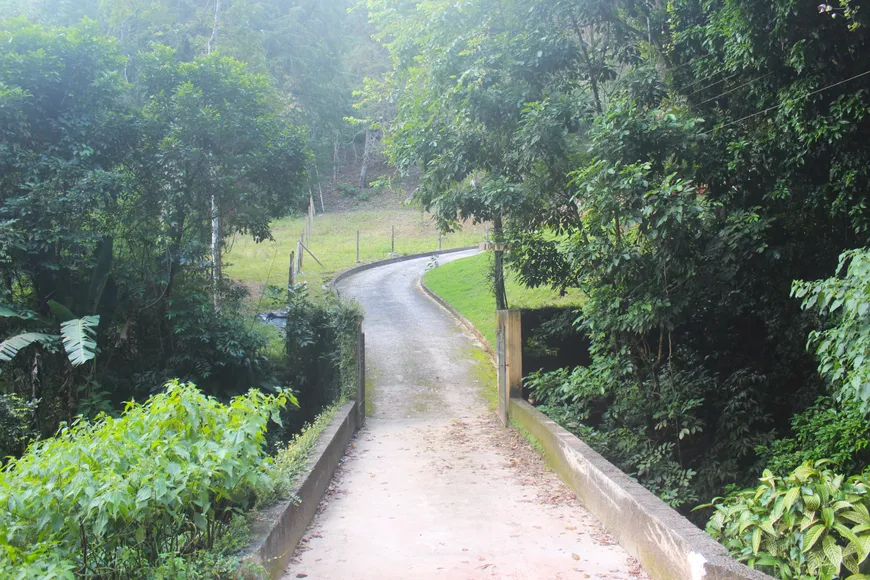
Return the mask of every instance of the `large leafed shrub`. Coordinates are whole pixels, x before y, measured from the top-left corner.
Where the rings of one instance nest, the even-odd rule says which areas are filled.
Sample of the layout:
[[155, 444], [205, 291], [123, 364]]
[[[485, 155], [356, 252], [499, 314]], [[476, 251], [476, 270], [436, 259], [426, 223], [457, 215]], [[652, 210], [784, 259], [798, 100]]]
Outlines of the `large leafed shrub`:
[[847, 578], [851, 580], [862, 580], [870, 577], [860, 573], [866, 568], [870, 547], [870, 482], [867, 474], [847, 478], [824, 468], [828, 461], [806, 462], [786, 477], [780, 477], [766, 469], [758, 487], [735, 492], [724, 498], [716, 498], [711, 505], [715, 510], [706, 527], [707, 533], [726, 546], [736, 559], [779, 578], [788, 579], [822, 579]]
[[201, 393], [194, 385], [175, 382], [143, 404], [129, 403], [120, 419], [104, 415], [92, 422], [83, 421], [62, 430], [57, 437], [34, 443], [20, 459], [12, 461], [0, 475], [0, 578], [72, 577], [72, 573], [86, 577], [139, 578], [163, 569], [183, 567], [182, 559], [195, 559], [225, 540], [226, 532], [235, 528], [242, 509], [251, 506], [260, 494], [271, 491], [270, 461], [265, 452], [266, 430], [270, 419], [278, 420], [281, 408], [294, 399], [284, 392], [270, 397], [255, 390], [225, 405]]

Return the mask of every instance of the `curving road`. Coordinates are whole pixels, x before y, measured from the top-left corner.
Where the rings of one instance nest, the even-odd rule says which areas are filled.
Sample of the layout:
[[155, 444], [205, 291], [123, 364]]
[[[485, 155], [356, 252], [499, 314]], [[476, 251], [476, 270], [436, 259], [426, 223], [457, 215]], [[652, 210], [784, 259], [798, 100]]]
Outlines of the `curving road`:
[[[644, 577], [640, 569], [546, 468], [527, 443], [498, 424], [485, 395], [493, 380], [493, 370], [474, 338], [443, 309], [419, 290], [419, 279], [432, 259], [423, 258], [366, 270], [339, 283], [342, 296], [356, 299], [366, 311], [367, 367], [370, 403], [366, 428], [359, 433], [335, 477], [318, 514], [288, 568], [285, 578], [338, 579], [519, 578], [534, 579], [601, 578], [616, 579]], [[440, 256], [440, 264], [474, 254], [470, 252]]]

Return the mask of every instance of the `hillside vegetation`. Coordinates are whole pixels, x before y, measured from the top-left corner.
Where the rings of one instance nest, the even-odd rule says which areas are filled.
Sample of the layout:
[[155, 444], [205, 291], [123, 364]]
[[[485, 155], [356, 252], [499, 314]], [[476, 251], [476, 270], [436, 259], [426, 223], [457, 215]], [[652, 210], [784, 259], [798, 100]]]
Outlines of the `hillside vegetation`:
[[[580, 291], [584, 297], [575, 328], [591, 342], [591, 365], [527, 377], [540, 407], [666, 501], [702, 523], [741, 560], [781, 578], [844, 577], [866, 569], [870, 536], [865, 501], [870, 392], [870, 227], [870, 12], [857, 1], [801, 3], [783, 0], [559, 2], [367, 0], [376, 35], [393, 56], [394, 72], [366, 86], [366, 104], [395, 103], [395, 117], [370, 117], [386, 129], [386, 151], [395, 166], [423, 170], [415, 198], [446, 226], [471, 214], [494, 224], [493, 289], [497, 308], [509, 306], [508, 271], [526, 286]], [[737, 492], [711, 509], [710, 501], [736, 487], [752, 488], [761, 481], [760, 491]]]

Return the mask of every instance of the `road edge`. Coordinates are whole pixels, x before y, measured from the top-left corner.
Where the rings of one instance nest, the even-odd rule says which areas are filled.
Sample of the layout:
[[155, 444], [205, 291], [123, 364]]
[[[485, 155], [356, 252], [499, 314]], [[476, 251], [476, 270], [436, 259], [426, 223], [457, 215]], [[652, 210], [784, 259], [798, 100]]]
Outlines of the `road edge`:
[[339, 464], [345, 455], [346, 450], [358, 428], [357, 402], [352, 401], [342, 405], [333, 419], [321, 434], [314, 452], [309, 458], [307, 470], [300, 478], [290, 499], [255, 513], [250, 528], [251, 540], [241, 562], [241, 570], [247, 564], [262, 565], [271, 579], [280, 579], [310, 524]]
[[496, 365], [495, 350], [483, 333], [469, 320], [451, 305], [428, 287], [421, 276], [418, 282], [418, 288], [426, 295], [447, 311], [474, 335], [478, 339], [489, 356], [494, 366]]
[[340, 292], [338, 291], [337, 284], [347, 278], [364, 271], [379, 267], [401, 262], [422, 258], [440, 255], [456, 253], [478, 249], [476, 245], [466, 247], [444, 250], [439, 250], [435, 251], [396, 257], [360, 265], [349, 268], [340, 272], [330, 281], [329, 288], [331, 293], [336, 296], [340, 297]]
[[[586, 508], [614, 535], [625, 550], [640, 561], [646, 572], [655, 579], [716, 580], [772, 580], [770, 576], [749, 568], [733, 559], [726, 549], [653, 494], [592, 449], [581, 440], [522, 399], [511, 398], [509, 413], [512, 427], [518, 430], [538, 448], [546, 461], [568, 487], [573, 490]], [[496, 364], [492, 346], [477, 328], [451, 305], [427, 287], [421, 276], [417, 284], [423, 292], [450, 313], [459, 322], [473, 332]]]

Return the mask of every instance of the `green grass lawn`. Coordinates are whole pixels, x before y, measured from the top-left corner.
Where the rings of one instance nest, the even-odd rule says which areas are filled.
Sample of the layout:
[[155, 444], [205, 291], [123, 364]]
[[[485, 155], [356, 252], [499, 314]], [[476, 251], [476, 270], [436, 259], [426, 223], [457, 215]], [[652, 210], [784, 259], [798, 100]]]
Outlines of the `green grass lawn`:
[[[324, 265], [319, 265], [308, 255], [304, 255], [302, 272], [298, 279], [308, 284], [310, 295], [316, 298], [324, 295], [324, 287], [338, 272], [356, 265], [356, 231], [360, 230], [360, 262], [366, 263], [389, 258], [391, 247], [391, 228], [395, 225], [397, 254], [405, 255], [438, 250], [438, 232], [430, 217], [418, 211], [406, 209], [381, 209], [383, 210], [320, 214], [314, 220], [309, 248]], [[289, 261], [304, 228], [304, 218], [279, 220], [273, 224], [273, 241], [257, 244], [247, 238], [238, 238], [231, 242], [225, 257], [227, 275], [247, 285], [255, 302], [266, 285], [287, 285]], [[449, 249], [475, 245], [485, 238], [484, 225], [473, 226], [469, 224], [460, 232], [442, 238], [442, 249]]]
[[[454, 261], [429, 271], [424, 278], [425, 283], [431, 290], [450, 304], [479, 329], [495, 348], [496, 320], [496, 307], [489, 276], [491, 253], [483, 253], [472, 257]], [[514, 273], [508, 270], [506, 277], [506, 290], [509, 306], [513, 309], [532, 309], [553, 306], [557, 307], [576, 306], [582, 303], [582, 294], [577, 290], [569, 291], [565, 297], [548, 288], [529, 289], [520, 284]]]

